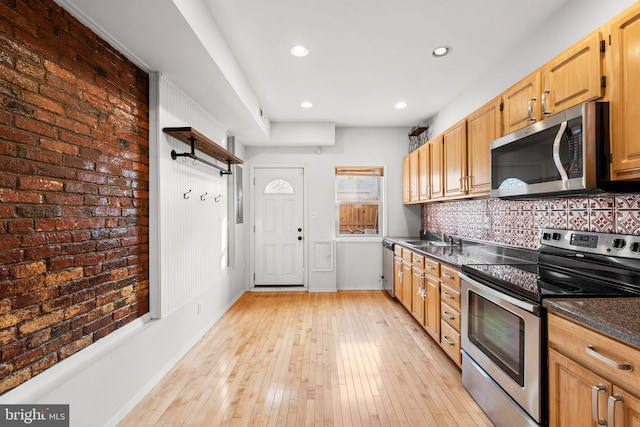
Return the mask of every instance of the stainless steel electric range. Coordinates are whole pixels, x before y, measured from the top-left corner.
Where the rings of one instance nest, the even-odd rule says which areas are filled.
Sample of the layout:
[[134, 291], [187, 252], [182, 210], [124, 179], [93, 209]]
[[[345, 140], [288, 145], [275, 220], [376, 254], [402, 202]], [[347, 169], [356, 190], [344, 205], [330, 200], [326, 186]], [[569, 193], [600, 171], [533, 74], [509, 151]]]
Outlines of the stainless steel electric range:
[[462, 267], [461, 279], [462, 291], [462, 379], [465, 387], [497, 426], [530, 426], [547, 425], [546, 350], [546, 318], [542, 305], [542, 299], [553, 297], [640, 297], [640, 236], [546, 229], [540, 232], [540, 245], [537, 263], [513, 259], [500, 264], [469, 264]]

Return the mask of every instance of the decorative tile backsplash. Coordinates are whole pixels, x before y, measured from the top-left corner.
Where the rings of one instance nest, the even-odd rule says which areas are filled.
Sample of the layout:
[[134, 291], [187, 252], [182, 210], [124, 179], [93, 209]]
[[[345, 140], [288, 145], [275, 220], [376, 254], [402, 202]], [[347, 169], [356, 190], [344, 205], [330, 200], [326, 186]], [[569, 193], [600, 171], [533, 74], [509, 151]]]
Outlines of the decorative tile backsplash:
[[551, 198], [524, 200], [485, 199], [429, 204], [422, 205], [422, 228], [441, 233], [472, 239], [527, 248], [537, 248], [539, 228], [553, 228], [624, 234], [640, 235], [640, 194], [622, 195], [607, 193], [600, 193], [595, 195], [571, 198]]

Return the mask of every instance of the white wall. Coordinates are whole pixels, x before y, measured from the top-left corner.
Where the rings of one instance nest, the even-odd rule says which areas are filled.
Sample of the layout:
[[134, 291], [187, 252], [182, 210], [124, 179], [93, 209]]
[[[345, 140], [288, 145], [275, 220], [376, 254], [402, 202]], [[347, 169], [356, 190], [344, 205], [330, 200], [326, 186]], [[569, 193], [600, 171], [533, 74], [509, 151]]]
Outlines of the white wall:
[[571, 0], [564, 6], [540, 28], [519, 44], [514, 51], [484, 74], [468, 87], [460, 91], [460, 95], [441, 111], [429, 120], [433, 137], [442, 132], [502, 92], [599, 27], [635, 2], [634, 0]]
[[[385, 169], [384, 235], [417, 235], [420, 227], [420, 206], [403, 207], [401, 190], [402, 184], [401, 160], [408, 152], [408, 128], [382, 128], [336, 128], [336, 144], [331, 147], [322, 147], [319, 155], [316, 147], [246, 147], [246, 162], [248, 166], [303, 166], [307, 168], [307, 196], [308, 202], [307, 215], [308, 231], [305, 235], [306, 243], [305, 250], [311, 250], [314, 242], [335, 239], [334, 167], [341, 165], [383, 165]], [[349, 288], [381, 289], [381, 239], [374, 239], [368, 243], [348, 244], [338, 241], [336, 247], [336, 272], [315, 272], [308, 268], [308, 286], [310, 291], [332, 291]], [[251, 212], [251, 200], [245, 200], [245, 219]], [[250, 194], [249, 188], [245, 188], [245, 195]], [[247, 246], [250, 239], [247, 235]]]
[[[224, 144], [226, 138], [224, 129], [179, 90], [161, 78], [159, 90], [151, 90], [151, 116], [160, 119], [150, 130], [150, 199], [153, 204], [150, 214], [150, 283], [150, 290], [156, 305], [156, 321], [146, 315], [68, 358], [22, 385], [0, 396], [0, 403], [46, 404], [51, 403], [70, 404], [71, 426], [93, 426], [116, 425], [226, 311], [245, 292], [244, 225], [233, 225], [236, 239], [234, 247], [234, 268], [226, 268], [226, 248], [227, 204], [231, 197], [227, 189], [227, 177], [221, 178], [217, 170], [204, 165], [192, 166], [191, 161], [179, 163], [170, 159], [171, 147], [183, 152], [187, 147], [162, 135], [161, 127], [192, 126]], [[216, 204], [211, 197], [201, 202], [198, 196], [208, 191], [211, 196], [221, 194], [220, 202]], [[187, 186], [192, 188], [191, 199], [183, 200], [182, 193]], [[236, 146], [236, 153], [241, 159], [244, 154], [243, 146]], [[158, 75], [151, 75], [151, 81], [158, 80]], [[160, 105], [152, 104], [160, 99]]]

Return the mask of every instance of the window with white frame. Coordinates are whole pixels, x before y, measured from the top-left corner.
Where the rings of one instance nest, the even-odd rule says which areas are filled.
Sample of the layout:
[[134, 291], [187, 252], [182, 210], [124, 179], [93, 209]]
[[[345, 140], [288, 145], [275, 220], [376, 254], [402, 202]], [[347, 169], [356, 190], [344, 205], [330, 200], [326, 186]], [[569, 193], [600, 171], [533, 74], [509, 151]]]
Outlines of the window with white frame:
[[356, 167], [346, 166], [335, 167], [335, 189], [336, 211], [336, 232], [338, 237], [358, 235], [380, 236], [382, 231], [382, 199], [384, 168], [381, 166]]

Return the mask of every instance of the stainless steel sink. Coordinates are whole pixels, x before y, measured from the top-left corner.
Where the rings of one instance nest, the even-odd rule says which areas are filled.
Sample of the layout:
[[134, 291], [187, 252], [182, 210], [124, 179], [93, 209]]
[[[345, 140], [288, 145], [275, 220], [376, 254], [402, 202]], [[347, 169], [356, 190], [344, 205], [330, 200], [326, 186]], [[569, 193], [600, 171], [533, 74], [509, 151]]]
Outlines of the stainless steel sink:
[[438, 246], [442, 247], [449, 246], [455, 246], [447, 242], [438, 241], [430, 240], [418, 240], [416, 241], [407, 241], [405, 242], [407, 245], [419, 247], [432, 246]]

